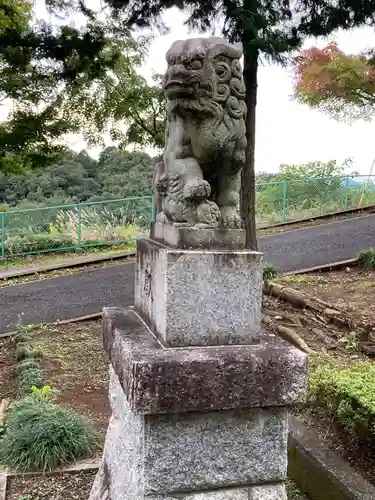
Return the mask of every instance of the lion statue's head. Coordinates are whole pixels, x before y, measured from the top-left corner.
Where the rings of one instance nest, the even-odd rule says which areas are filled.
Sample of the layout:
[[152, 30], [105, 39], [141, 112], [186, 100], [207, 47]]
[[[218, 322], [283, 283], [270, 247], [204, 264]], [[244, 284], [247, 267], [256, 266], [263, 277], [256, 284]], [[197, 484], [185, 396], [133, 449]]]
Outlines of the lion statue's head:
[[172, 108], [179, 108], [194, 112], [207, 113], [215, 115], [222, 114], [224, 109], [234, 118], [243, 118], [246, 112], [245, 100], [245, 86], [243, 80], [240, 59], [243, 53], [241, 44], [231, 44], [219, 37], [211, 37], [209, 38], [195, 38], [179, 41], [175, 41], [167, 53], [168, 68], [164, 80], [164, 89], [167, 100]]

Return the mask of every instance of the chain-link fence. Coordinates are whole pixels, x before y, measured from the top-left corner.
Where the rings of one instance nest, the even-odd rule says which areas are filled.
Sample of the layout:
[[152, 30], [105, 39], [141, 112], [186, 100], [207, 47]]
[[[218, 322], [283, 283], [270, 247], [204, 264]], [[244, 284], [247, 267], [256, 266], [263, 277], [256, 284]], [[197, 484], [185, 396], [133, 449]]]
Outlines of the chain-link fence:
[[133, 240], [148, 228], [152, 217], [152, 197], [125, 198], [125, 199], [49, 207], [24, 210], [15, 210], [0, 213], [1, 240], [1, 257], [5, 257], [41, 253], [55, 251], [66, 251], [104, 245], [127, 243]]
[[[0, 212], [1, 247], [0, 256], [6, 258], [12, 256], [71, 250], [106, 245], [130, 242], [147, 230], [153, 217], [153, 205], [151, 196], [142, 197], [31, 209]], [[363, 207], [375, 204], [375, 176], [316, 178], [265, 183], [260, 182], [256, 183], [256, 219], [258, 227], [264, 227], [284, 221], [290, 221], [322, 215], [347, 209]]]
[[375, 204], [375, 176], [359, 176], [355, 177], [343, 177], [315, 178], [267, 183], [257, 182], [256, 187], [256, 219], [258, 226], [266, 226], [286, 221], [290, 221], [322, 215], [344, 210], [363, 207]]

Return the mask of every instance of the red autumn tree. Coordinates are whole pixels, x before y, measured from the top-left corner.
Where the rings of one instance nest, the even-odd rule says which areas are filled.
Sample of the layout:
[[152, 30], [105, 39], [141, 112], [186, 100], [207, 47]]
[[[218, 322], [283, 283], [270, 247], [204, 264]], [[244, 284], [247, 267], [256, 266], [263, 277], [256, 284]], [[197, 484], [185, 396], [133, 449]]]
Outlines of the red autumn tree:
[[369, 54], [354, 55], [345, 53], [338, 48], [337, 44], [332, 42], [322, 49], [314, 47], [302, 51], [295, 60], [294, 67], [295, 79], [294, 96], [299, 102], [320, 110], [339, 120], [351, 121], [359, 119], [370, 120], [375, 112], [375, 66], [373, 55]]

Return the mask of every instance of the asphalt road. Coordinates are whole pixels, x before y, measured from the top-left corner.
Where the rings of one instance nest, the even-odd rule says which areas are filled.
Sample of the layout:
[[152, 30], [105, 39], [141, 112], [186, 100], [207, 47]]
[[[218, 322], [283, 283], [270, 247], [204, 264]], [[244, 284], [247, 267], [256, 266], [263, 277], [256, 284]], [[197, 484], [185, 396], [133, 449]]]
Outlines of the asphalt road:
[[[49, 322], [99, 312], [104, 306], [119, 306], [132, 305], [134, 298], [133, 292], [134, 282], [134, 262], [84, 272], [77, 274], [8, 287], [0, 289], [0, 332], [12, 331], [21, 318], [23, 324]], [[355, 257], [361, 250], [375, 247], [375, 215], [339, 221], [319, 226], [309, 227], [260, 238], [259, 242], [260, 250], [264, 252], [266, 261], [273, 264], [282, 272], [296, 270], [313, 266], [326, 264]]]

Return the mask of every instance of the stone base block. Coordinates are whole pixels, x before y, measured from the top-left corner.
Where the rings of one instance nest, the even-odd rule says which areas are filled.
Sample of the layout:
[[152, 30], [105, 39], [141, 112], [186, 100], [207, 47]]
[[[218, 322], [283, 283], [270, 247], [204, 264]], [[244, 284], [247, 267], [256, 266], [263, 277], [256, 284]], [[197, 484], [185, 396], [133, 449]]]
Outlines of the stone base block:
[[143, 322], [132, 308], [107, 308], [103, 311], [104, 345], [111, 363], [119, 380], [131, 409], [135, 414], [154, 414], [262, 407], [286, 406], [304, 401], [307, 381], [307, 355], [272, 335], [262, 334], [260, 344], [243, 346], [193, 347], [179, 348], [165, 348], [157, 341]]
[[208, 228], [202, 229], [186, 226], [175, 226], [163, 224], [159, 222], [156, 222], [151, 225], [151, 239], [172, 248], [185, 249], [202, 249], [243, 250], [245, 247], [245, 231], [241, 229]]
[[143, 239], [137, 241], [137, 260], [135, 294], [135, 305], [138, 312], [153, 332], [165, 346], [174, 347], [212, 345], [242, 345], [258, 342], [261, 322], [262, 270], [262, 253], [249, 251], [193, 250], [172, 249], [151, 240]]
[[116, 375], [111, 369], [110, 386], [110, 397], [112, 413], [107, 433], [101, 472], [98, 476], [90, 499], [105, 498], [105, 490], [109, 500], [139, 499], [148, 498], [155, 500], [174, 498], [174, 494], [182, 494], [182, 498], [196, 500], [209, 498], [213, 500], [228, 499], [283, 500], [283, 486], [249, 487], [256, 484], [280, 482], [286, 479], [288, 422], [286, 408], [280, 408], [228, 410], [211, 412], [193, 412], [163, 415], [136, 415], [131, 409]]
[[240, 346], [165, 348], [155, 338], [133, 309], [110, 308], [103, 311], [104, 343], [111, 363], [109, 395], [112, 413], [107, 432], [101, 468], [94, 483], [90, 500], [170, 500], [174, 499], [195, 500], [211, 499], [216, 500], [287, 500], [283, 484], [287, 471], [287, 447], [288, 427], [287, 406], [304, 399], [307, 374], [307, 356], [274, 336], [263, 333], [260, 344]]

